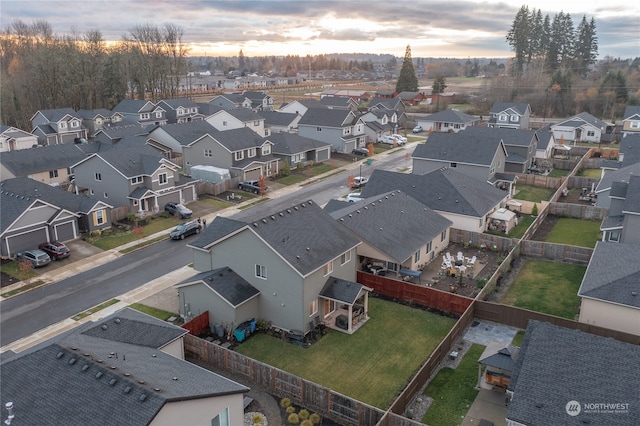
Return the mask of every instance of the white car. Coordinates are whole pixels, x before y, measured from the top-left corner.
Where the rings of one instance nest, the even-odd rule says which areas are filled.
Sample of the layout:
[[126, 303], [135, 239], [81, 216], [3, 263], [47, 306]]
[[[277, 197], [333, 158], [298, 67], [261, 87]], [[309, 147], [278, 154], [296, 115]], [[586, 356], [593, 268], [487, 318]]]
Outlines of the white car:
[[351, 202], [356, 202], [364, 200], [364, 198], [362, 198], [360, 193], [349, 193], [346, 198], [346, 201]]
[[380, 143], [393, 145], [398, 141], [393, 136], [389, 135], [384, 135], [380, 137], [379, 136], [378, 141]]
[[365, 186], [368, 181], [368, 178], [361, 176], [355, 176], [353, 181], [353, 185], [352, 188], [360, 188], [364, 186]]
[[419, 133], [423, 131], [423, 127], [419, 125], [417, 125], [417, 126], [413, 128], [412, 132], [415, 133]]
[[397, 141], [398, 145], [403, 145], [407, 143], [407, 138], [399, 134], [392, 134], [391, 136], [395, 138]]

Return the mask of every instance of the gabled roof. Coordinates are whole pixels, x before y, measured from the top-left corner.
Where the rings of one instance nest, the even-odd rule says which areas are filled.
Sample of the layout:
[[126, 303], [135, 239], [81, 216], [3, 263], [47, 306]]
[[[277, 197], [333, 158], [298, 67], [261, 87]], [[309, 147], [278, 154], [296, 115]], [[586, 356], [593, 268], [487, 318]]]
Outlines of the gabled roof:
[[57, 206], [73, 213], [81, 213], [86, 215], [95, 210], [105, 207], [113, 207], [101, 201], [82, 195], [77, 195], [74, 193], [63, 190], [26, 177], [18, 177], [0, 182], [0, 191], [8, 192], [19, 195], [43, 200], [50, 204]]
[[188, 246], [201, 249], [208, 249], [223, 239], [228, 238], [237, 233], [249, 231], [253, 233], [303, 277], [320, 268], [333, 259], [358, 245], [359, 241], [351, 233], [344, 232], [344, 228], [311, 200], [293, 206], [275, 214], [249, 222], [242, 222], [218, 217], [200, 234], [200, 238]]
[[493, 115], [508, 111], [512, 111], [522, 116], [529, 110], [530, 112], [530, 105], [527, 103], [519, 103], [501, 102], [497, 102], [493, 104], [490, 113]]
[[506, 149], [501, 138], [498, 134], [483, 130], [492, 130], [486, 126], [485, 128], [476, 128], [481, 130], [474, 132], [467, 132], [467, 129], [454, 134], [442, 133], [433, 133], [429, 138], [428, 143], [418, 144], [412, 154], [412, 158], [434, 160], [446, 163], [452, 162], [478, 165], [489, 167], [492, 163], [498, 150], [503, 150], [506, 154]]
[[459, 132], [472, 137], [476, 137], [480, 140], [502, 140], [503, 143], [509, 152], [509, 146], [528, 147], [537, 139], [537, 130], [527, 130], [503, 128], [491, 127], [470, 126]]
[[576, 115], [558, 123], [550, 125], [552, 129], [558, 127], [571, 127], [576, 128], [583, 127], [586, 123], [598, 129], [606, 128], [608, 124], [586, 112], [581, 113]]
[[638, 254], [640, 250], [640, 245], [634, 244], [602, 242], [597, 242], [581, 284], [578, 294], [580, 296], [640, 309], [640, 262], [638, 262]]
[[[640, 215], [640, 175], [632, 175], [629, 179], [627, 188], [625, 196], [625, 200], [622, 209], [622, 213], [629, 214]], [[629, 224], [629, 226], [633, 226], [633, 224]], [[636, 233], [638, 230], [636, 227]]]
[[328, 299], [334, 300], [340, 303], [345, 303], [350, 305], [354, 304], [360, 295], [360, 293], [363, 289], [372, 290], [356, 282], [349, 281], [333, 277], [329, 277], [318, 296]]
[[40, 146], [33, 148], [3, 152], [0, 158], [1, 164], [16, 176], [27, 176], [36, 173], [65, 168], [69, 167], [87, 156], [77, 144], [57, 144], [48, 146]]
[[517, 358], [519, 352], [519, 348], [512, 345], [503, 346], [498, 344], [497, 342], [490, 342], [478, 361], [479, 364], [501, 369], [512, 372], [514, 370]]
[[[212, 137], [224, 147], [231, 152], [262, 146], [264, 140], [248, 127], [241, 127], [243, 128], [232, 129], [223, 131], [219, 131]], [[258, 157], [250, 159], [254, 160]]]
[[195, 284], [201, 284], [208, 287], [235, 308], [252, 298], [260, 294], [260, 291], [254, 287], [234, 271], [230, 268], [224, 267], [209, 271], [203, 272], [195, 275], [175, 285], [176, 289]]
[[198, 107], [198, 104], [188, 98], [176, 98], [172, 99], [163, 99], [158, 103], [163, 103], [175, 110], [181, 107], [189, 108]]
[[160, 126], [151, 133], [152, 139], [154, 132], [165, 132], [183, 146], [187, 146], [198, 140], [207, 134], [213, 136], [222, 133], [205, 120], [198, 120], [184, 123], [177, 123]]
[[144, 129], [139, 125], [133, 124], [126, 124], [128, 125], [116, 126], [112, 126], [104, 127], [96, 132], [96, 137], [101, 138], [105, 138], [111, 140], [118, 140], [126, 136], [134, 136], [147, 135], [148, 131]]
[[[549, 323], [530, 320], [508, 389], [514, 393], [509, 405], [507, 419], [525, 425], [549, 425], [561, 423], [565, 425], [579, 425], [601, 423], [620, 425], [636, 425], [640, 409], [640, 375], [635, 374], [640, 363], [640, 347], [619, 341], [553, 325]], [[623, 413], [586, 413], [583, 404], [612, 403], [628, 404], [628, 411]], [[572, 400], [581, 404], [582, 412], [575, 416], [567, 415], [567, 405]]]
[[629, 182], [630, 177], [634, 175], [640, 176], [640, 162], [632, 165], [621, 168], [617, 170], [611, 171], [605, 174], [600, 180], [596, 188], [596, 193], [602, 192], [612, 188], [613, 182]]
[[272, 151], [274, 154], [289, 155], [311, 151], [324, 148], [331, 147], [330, 143], [323, 142], [301, 136], [297, 134], [289, 133], [276, 133], [262, 139], [265, 141], [269, 141], [273, 143]]
[[452, 225], [452, 222], [405, 193], [395, 190], [355, 203], [347, 203], [342, 209], [332, 211], [330, 215], [356, 235], [363, 241], [401, 263], [412, 256], [415, 252]]
[[285, 106], [289, 105], [295, 102], [299, 103], [307, 108], [326, 108], [319, 100], [312, 98], [304, 98], [302, 99], [298, 99], [287, 103], [282, 106], [281, 108]]
[[628, 134], [624, 137], [622, 139], [619, 144], [619, 157], [623, 160], [616, 160], [602, 159], [601, 168], [610, 169], [617, 169], [628, 166], [633, 164], [640, 163], [640, 133], [636, 134]]
[[333, 96], [326, 96], [320, 99], [320, 103], [328, 107], [337, 107], [345, 109], [350, 107], [354, 102], [351, 97]]
[[94, 154], [74, 165], [74, 167], [96, 157], [109, 164], [127, 178], [138, 176], [149, 176], [159, 169], [161, 162], [168, 162], [157, 150], [147, 145], [128, 147], [114, 148]]
[[224, 109], [225, 108], [223, 108], [219, 106], [207, 103], [198, 103], [199, 111], [202, 114], [206, 117], [210, 116]]
[[52, 422], [71, 425], [108, 424], [149, 425], [165, 404], [174, 401], [192, 400], [247, 392], [249, 388], [159, 350], [185, 334], [186, 330], [126, 308], [98, 322], [89, 322], [9, 359], [1, 365], [3, 399], [13, 401], [16, 412], [16, 420], [23, 424], [47, 424]]
[[383, 107], [390, 110], [394, 110], [398, 108], [399, 105], [402, 105], [402, 101], [399, 97], [391, 98], [383, 98], [375, 97], [368, 103], [368, 109]]
[[124, 99], [117, 105], [111, 110], [115, 112], [131, 113], [152, 112], [156, 107], [156, 105], [149, 101], [133, 99]]
[[56, 206], [52, 206], [43, 200], [14, 193], [2, 190], [0, 193], [0, 204], [2, 207], [2, 214], [0, 214], [0, 233], [4, 234], [15, 221], [26, 211], [34, 206], [48, 205], [54, 208], [58, 208]]
[[409, 174], [379, 170], [374, 170], [369, 181], [362, 192], [362, 196], [366, 198], [383, 194], [390, 191], [399, 190], [437, 212], [444, 212], [475, 217], [483, 217], [490, 212], [503, 200], [507, 197], [507, 193], [490, 185], [486, 182], [478, 180], [450, 169], [443, 168], [423, 175]]
[[36, 136], [26, 131], [17, 128], [12, 126], [0, 125], [0, 134], [8, 138], [20, 138], [32, 136], [35, 140]]
[[94, 119], [100, 116], [105, 118], [109, 118], [115, 115], [120, 115], [120, 113], [116, 112], [103, 108], [95, 109], [90, 110], [82, 109], [77, 111], [77, 116], [84, 119]]
[[354, 113], [349, 110], [322, 108], [309, 108], [299, 122], [299, 125], [323, 126], [337, 128], [352, 125], [356, 122], [357, 118]]
[[214, 102], [217, 98], [222, 98], [226, 99], [232, 103], [235, 104], [241, 104], [247, 97], [242, 94], [234, 93], [225, 93], [227, 94], [223, 94], [216, 96], [215, 96], [208, 102], [210, 103]]
[[461, 111], [448, 109], [431, 114], [424, 119], [427, 121], [434, 122], [455, 123], [464, 124], [473, 123], [479, 121], [479, 118], [472, 116]]
[[265, 125], [278, 126], [286, 126], [291, 124], [300, 114], [274, 111], [259, 111], [258, 115], [265, 120]]
[[35, 117], [35, 116], [39, 114], [45, 117], [49, 122], [54, 123], [62, 120], [67, 116], [79, 118], [75, 110], [71, 108], [60, 108], [56, 109], [48, 109], [38, 110], [31, 118], [31, 122]]
[[397, 97], [403, 101], [411, 101], [413, 100], [420, 95], [421, 95], [421, 93], [417, 91], [413, 92], [409, 91], [403, 91], [399, 93], [398, 93]]
[[623, 120], [627, 120], [631, 119], [638, 120], [640, 119], [640, 106], [634, 105], [628, 105], [625, 109], [624, 113]]

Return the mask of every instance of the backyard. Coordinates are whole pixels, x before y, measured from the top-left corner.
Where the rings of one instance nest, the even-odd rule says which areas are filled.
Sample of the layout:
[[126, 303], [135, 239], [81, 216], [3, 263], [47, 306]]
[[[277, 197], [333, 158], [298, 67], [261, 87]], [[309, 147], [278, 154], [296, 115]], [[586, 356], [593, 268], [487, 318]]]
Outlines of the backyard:
[[301, 348], [265, 334], [256, 334], [236, 348], [237, 352], [289, 372], [376, 407], [386, 409], [403, 388], [411, 376], [429, 356], [454, 324], [456, 319], [446, 317], [374, 297], [369, 297], [369, 321], [352, 335], [332, 330], [309, 348]]
[[544, 240], [547, 242], [593, 248], [599, 239], [601, 222], [597, 221], [592, 221], [574, 218], [558, 218], [556, 222], [547, 235]]
[[555, 189], [546, 188], [529, 185], [521, 184], [517, 184], [514, 198], [521, 200], [529, 201], [533, 202], [548, 201], [551, 197], [555, 191]]
[[580, 302], [577, 293], [586, 270], [586, 266], [539, 260], [526, 260], [524, 264], [515, 277], [501, 301], [504, 304], [570, 319], [575, 319]]

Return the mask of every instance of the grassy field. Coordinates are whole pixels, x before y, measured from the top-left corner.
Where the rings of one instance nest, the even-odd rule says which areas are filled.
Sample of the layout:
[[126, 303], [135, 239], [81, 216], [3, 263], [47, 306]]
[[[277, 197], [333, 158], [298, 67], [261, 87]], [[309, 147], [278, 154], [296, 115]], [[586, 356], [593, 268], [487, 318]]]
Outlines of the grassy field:
[[514, 198], [522, 200], [534, 202], [547, 201], [549, 200], [555, 191], [554, 189], [550, 189], [544, 188], [528, 185], [523, 184], [519, 184], [515, 186], [517, 191]]
[[568, 170], [556, 169], [554, 169], [546, 176], [551, 177], [561, 177], [566, 176], [568, 175], [570, 171]]
[[473, 344], [456, 368], [442, 368], [425, 389], [424, 394], [435, 399], [423, 418], [421, 422], [432, 426], [440, 426], [459, 425], [478, 394], [476, 387], [478, 376], [478, 360], [486, 346]]
[[577, 292], [586, 270], [586, 266], [535, 260], [528, 260], [519, 272], [503, 298], [501, 303], [574, 320], [580, 301]]
[[600, 229], [600, 222], [596, 221], [588, 221], [580, 219], [568, 218], [560, 218], [546, 238], [545, 242], [574, 245], [576, 246], [593, 248], [599, 239]]
[[369, 298], [369, 321], [352, 335], [332, 330], [309, 348], [302, 348], [264, 334], [256, 334], [235, 349], [241, 353], [382, 409], [386, 409], [401, 390], [412, 375], [427, 358], [454, 324], [455, 320], [422, 310], [375, 298]]

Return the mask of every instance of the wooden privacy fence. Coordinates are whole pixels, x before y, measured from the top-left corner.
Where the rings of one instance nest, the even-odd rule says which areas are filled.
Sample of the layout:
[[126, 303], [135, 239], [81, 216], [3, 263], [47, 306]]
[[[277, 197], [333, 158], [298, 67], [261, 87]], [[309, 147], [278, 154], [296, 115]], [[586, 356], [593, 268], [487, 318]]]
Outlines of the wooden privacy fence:
[[508, 252], [514, 245], [513, 239], [490, 234], [486, 234], [463, 230], [451, 228], [450, 229], [449, 241], [454, 243], [465, 244], [474, 247], [483, 247], [500, 252]]
[[550, 177], [541, 175], [531, 174], [516, 174], [517, 178], [516, 190], [518, 184], [522, 184], [550, 189], [554, 189], [559, 187], [563, 180], [563, 178]]
[[520, 254], [526, 256], [574, 264], [587, 265], [593, 253], [593, 249], [591, 248], [560, 244], [529, 240], [522, 240], [520, 244]]
[[586, 188], [590, 191], [592, 187], [596, 188], [598, 184], [601, 179], [591, 177], [581, 176], [568, 176], [567, 188]]
[[602, 221], [608, 214], [608, 210], [607, 208], [590, 205], [567, 203], [551, 202], [549, 208], [549, 214], [556, 216], [575, 218], [581, 219]]
[[209, 313], [210, 312], [206, 311], [191, 320], [183, 324], [181, 327], [188, 330], [190, 334], [194, 335], [198, 335], [204, 330], [209, 328]]
[[[364, 426], [376, 425], [384, 415], [384, 411], [356, 400], [315, 383], [306, 380], [223, 347], [191, 335], [186, 335], [184, 340], [185, 352], [188, 356], [205, 362], [213, 367], [238, 374], [244, 377], [248, 382], [253, 383], [268, 392], [281, 398], [289, 398], [294, 403], [316, 412], [341, 424]], [[388, 423], [395, 426], [400, 424]]]

